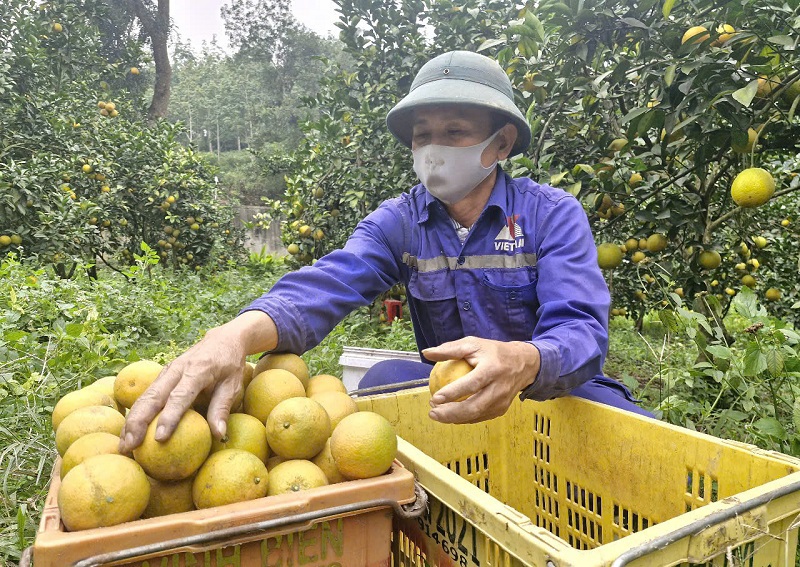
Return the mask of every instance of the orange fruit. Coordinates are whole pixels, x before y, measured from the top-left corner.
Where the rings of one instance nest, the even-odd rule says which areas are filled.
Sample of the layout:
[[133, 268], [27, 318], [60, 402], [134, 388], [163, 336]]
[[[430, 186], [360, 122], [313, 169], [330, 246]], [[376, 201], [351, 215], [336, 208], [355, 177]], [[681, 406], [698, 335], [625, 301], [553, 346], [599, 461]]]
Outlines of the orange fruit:
[[338, 469], [344, 477], [351, 479], [371, 478], [385, 473], [391, 466], [397, 451], [397, 436], [391, 423], [382, 416], [374, 412], [360, 411], [344, 418], [336, 428], [331, 436], [330, 443], [331, 454]]
[[[463, 359], [450, 360], [440, 361], [435, 364], [430, 374], [429, 383], [429, 388], [432, 396], [437, 393], [440, 389], [464, 376], [475, 368]], [[463, 401], [470, 396], [465, 396], [455, 401]]]

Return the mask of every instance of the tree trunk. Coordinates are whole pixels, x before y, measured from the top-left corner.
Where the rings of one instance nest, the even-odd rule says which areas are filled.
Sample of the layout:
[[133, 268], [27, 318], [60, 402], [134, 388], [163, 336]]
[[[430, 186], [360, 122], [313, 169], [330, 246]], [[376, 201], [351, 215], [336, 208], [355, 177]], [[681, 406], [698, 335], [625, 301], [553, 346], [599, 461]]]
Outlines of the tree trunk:
[[157, 7], [154, 15], [150, 5], [146, 5], [144, 0], [134, 0], [133, 4], [136, 15], [140, 22], [145, 33], [150, 37], [153, 48], [153, 56], [155, 64], [156, 77], [153, 97], [147, 114], [151, 120], [166, 117], [169, 103], [171, 78], [172, 73], [167, 44], [169, 33], [169, 8], [170, 0], [157, 0]]

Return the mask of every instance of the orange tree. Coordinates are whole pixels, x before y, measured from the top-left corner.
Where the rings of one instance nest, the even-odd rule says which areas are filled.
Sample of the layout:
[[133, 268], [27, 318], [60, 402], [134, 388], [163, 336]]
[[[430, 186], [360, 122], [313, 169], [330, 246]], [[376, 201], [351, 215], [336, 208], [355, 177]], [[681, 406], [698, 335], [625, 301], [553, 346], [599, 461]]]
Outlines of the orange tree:
[[[771, 0], [744, 2], [675, 2], [645, 1], [632, 8], [628, 2], [602, 0], [587, 8], [579, 1], [560, 2], [551, 0], [540, 3], [535, 12], [523, 8], [518, 21], [480, 47], [508, 68], [535, 133], [529, 154], [514, 162], [515, 174], [530, 174], [570, 191], [583, 201], [599, 241], [624, 246], [625, 258], [609, 275], [616, 313], [633, 312], [640, 316], [650, 309], [686, 298], [707, 312], [725, 313], [731, 297], [744, 285], [753, 288], [764, 298], [768, 283], [785, 288], [783, 303], [798, 299], [791, 279], [765, 282], [761, 275], [769, 265], [769, 236], [784, 215], [797, 217], [797, 190], [796, 161], [785, 161], [797, 154], [800, 125], [795, 117], [800, 91], [800, 65], [795, 53], [799, 9]], [[754, 166], [767, 169], [765, 185], [749, 172], [733, 185], [739, 173]], [[757, 206], [783, 195], [784, 213]], [[776, 193], [769, 185], [769, 175], [775, 181]]]
[[76, 266], [103, 261], [115, 270], [132, 263], [142, 241], [158, 249], [162, 262], [200, 266], [211, 259], [225, 261], [228, 254], [237, 250], [242, 235], [232, 227], [232, 207], [219, 204], [212, 171], [192, 150], [177, 143], [181, 127], [164, 122], [144, 124], [141, 98], [130, 94], [126, 86], [137, 80], [140, 45], [115, 51], [113, 62], [102, 57], [104, 39], [95, 24], [107, 17], [105, 3], [64, 1], [41, 4], [27, 0], [13, 0], [4, 4], [0, 25], [0, 225], [0, 253], [15, 251], [53, 264], [60, 276], [70, 276]]
[[[407, 92], [415, 73], [428, 58], [447, 50], [479, 45], [483, 38], [502, 29], [498, 24], [514, 17], [518, 10], [501, 1], [459, 3], [406, 0], [396, 2], [339, 0], [341, 40], [350, 60], [343, 64], [331, 60], [316, 92], [303, 100], [317, 112], [317, 118], [303, 125], [304, 139], [288, 161], [268, 163], [268, 172], [288, 169], [286, 193], [282, 199], [270, 201], [273, 209], [268, 219], [282, 222], [283, 239], [296, 265], [306, 264], [343, 244], [357, 223], [384, 200], [407, 190], [417, 182], [413, 172], [410, 152], [397, 143], [385, 127], [385, 117], [391, 107]], [[482, 6], [488, 18], [479, 18], [477, 8]], [[426, 37], [426, 27], [435, 31], [433, 40]]]
[[[475, 49], [495, 58], [506, 68], [515, 86], [518, 105], [529, 118], [535, 137], [527, 153], [506, 166], [514, 175], [528, 175], [573, 192], [584, 204], [599, 240], [627, 246], [621, 265], [608, 273], [617, 311], [639, 315], [670, 300], [709, 298], [699, 306], [723, 313], [740, 287], [749, 284], [764, 296], [767, 253], [756, 244], [782, 219], [773, 216], [773, 207], [741, 208], [731, 198], [730, 188], [737, 174], [752, 166], [766, 167], [778, 186], [772, 200], [784, 195], [785, 216], [797, 215], [793, 193], [799, 182], [786, 158], [797, 154], [798, 126], [796, 114], [800, 70], [794, 52], [798, 9], [772, 0], [712, 3], [646, 0], [633, 7], [625, 1], [601, 0], [587, 7], [579, 0], [541, 2], [536, 9], [488, 1], [441, 1], [353, 2], [340, 0], [342, 39], [355, 62], [353, 68], [331, 67], [310, 103], [320, 110], [321, 119], [306, 125], [306, 139], [293, 159], [286, 198], [273, 206], [284, 215], [284, 241], [301, 264], [341, 245], [357, 221], [384, 199], [407, 189], [415, 182], [408, 153], [391, 138], [384, 126], [385, 113], [404, 94], [421, 62], [446, 49]], [[784, 280], [783, 306], [797, 298]], [[752, 182], [743, 189], [745, 196], [753, 193]]]

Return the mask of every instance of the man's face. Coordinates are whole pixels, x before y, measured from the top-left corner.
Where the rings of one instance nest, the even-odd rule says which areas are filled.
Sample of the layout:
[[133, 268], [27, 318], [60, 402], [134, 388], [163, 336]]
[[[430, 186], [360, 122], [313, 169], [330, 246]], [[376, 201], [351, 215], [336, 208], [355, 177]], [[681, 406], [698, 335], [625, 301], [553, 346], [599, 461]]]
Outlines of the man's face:
[[456, 147], [463, 147], [475, 145], [484, 141], [492, 134], [491, 127], [491, 117], [489, 111], [475, 107], [463, 105], [438, 105], [417, 109], [413, 114], [412, 150], [431, 144]]

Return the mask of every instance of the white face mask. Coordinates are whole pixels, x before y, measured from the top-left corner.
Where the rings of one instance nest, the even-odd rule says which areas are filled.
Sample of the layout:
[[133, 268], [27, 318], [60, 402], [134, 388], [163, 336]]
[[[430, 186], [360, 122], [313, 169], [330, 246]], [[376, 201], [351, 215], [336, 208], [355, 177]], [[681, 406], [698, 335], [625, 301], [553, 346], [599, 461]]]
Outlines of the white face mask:
[[451, 205], [463, 199], [479, 184], [491, 174], [497, 164], [497, 160], [488, 167], [483, 167], [481, 163], [481, 155], [484, 150], [495, 138], [499, 134], [499, 130], [483, 142], [472, 146], [462, 147], [457, 147], [429, 144], [413, 150], [414, 170], [423, 184], [432, 195], [446, 204]]

